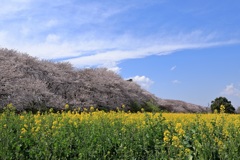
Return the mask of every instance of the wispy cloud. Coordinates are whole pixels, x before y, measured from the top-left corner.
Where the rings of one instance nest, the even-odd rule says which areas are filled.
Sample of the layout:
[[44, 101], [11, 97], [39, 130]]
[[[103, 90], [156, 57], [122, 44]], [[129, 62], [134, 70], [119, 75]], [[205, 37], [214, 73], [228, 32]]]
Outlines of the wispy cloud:
[[[113, 49], [115, 46], [118, 47], [113, 50], [102, 51], [92, 55], [88, 55], [80, 56], [76, 58], [69, 59], [67, 60], [77, 66], [93, 65], [94, 66], [100, 65], [105, 63], [106, 62], [119, 62], [123, 60], [128, 59], [142, 58], [153, 55], [160, 55], [158, 56], [171, 54], [174, 52], [181, 50], [187, 49], [204, 48], [233, 43], [231, 42], [214, 42], [196, 43], [194, 44], [190, 42], [188, 43], [174, 43], [176, 42], [169, 43], [165, 43], [159, 42], [159, 44], [157, 44], [153, 43], [146, 46], [143, 39], [143, 41], [142, 45], [140, 44], [136, 45], [136, 43], [134, 48], [130, 47], [125, 48], [120, 45], [113, 45]], [[134, 41], [131, 43], [129, 40], [129, 44], [132, 44], [134, 47]]]

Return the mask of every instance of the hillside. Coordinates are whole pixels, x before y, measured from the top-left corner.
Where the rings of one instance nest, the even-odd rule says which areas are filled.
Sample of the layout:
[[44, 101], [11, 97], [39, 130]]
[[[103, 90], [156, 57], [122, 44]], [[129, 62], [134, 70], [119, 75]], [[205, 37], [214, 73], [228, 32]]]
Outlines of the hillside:
[[74, 109], [79, 107], [83, 108], [93, 106], [96, 108], [106, 110], [115, 109], [122, 106], [124, 104], [126, 110], [136, 111], [142, 108], [149, 109], [154, 105], [162, 109], [172, 112], [202, 112], [206, 110], [203, 107], [180, 101], [170, 100], [163, 100], [144, 90], [138, 85], [136, 83], [123, 80], [120, 76], [115, 73], [103, 68], [91, 69], [79, 69], [73, 68], [71, 64], [67, 63], [54, 63], [50, 61], [37, 59], [26, 54], [23, 54], [13, 50], [4, 49], [0, 49], [0, 109], [10, 103], [17, 107], [18, 111], [27, 110], [44, 110], [48, 108], [53, 108], [57, 110], [64, 109], [64, 104], [69, 104], [70, 108]]

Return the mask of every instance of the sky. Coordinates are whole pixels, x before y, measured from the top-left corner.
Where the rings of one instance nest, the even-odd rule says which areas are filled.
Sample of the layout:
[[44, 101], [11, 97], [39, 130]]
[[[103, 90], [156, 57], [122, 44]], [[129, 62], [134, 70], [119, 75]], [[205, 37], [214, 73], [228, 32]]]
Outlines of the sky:
[[125, 79], [131, 78], [143, 88], [163, 99], [174, 99], [204, 106], [210, 106], [212, 100], [218, 97], [223, 96], [230, 100], [235, 108], [240, 107], [240, 13], [240, 0], [225, 1], [213, 0], [187, 0], [183, 1], [175, 0], [81, 0], [56, 0], [52, 1], [46, 0], [0, 0], [1, 4], [0, 15], [0, 47], [16, 50], [38, 58], [51, 60], [56, 62], [65, 61], [72, 63], [75, 68], [88, 68], [105, 67], [115, 72]]

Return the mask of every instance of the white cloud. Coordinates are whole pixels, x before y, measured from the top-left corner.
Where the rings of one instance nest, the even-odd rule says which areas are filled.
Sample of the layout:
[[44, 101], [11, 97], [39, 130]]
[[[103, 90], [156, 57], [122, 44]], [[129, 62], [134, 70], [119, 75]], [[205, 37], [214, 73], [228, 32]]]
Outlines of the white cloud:
[[228, 85], [227, 85], [223, 91], [220, 93], [224, 95], [235, 96], [240, 97], [240, 88], [236, 87], [233, 83]]
[[98, 66], [99, 67], [107, 68], [109, 70], [114, 72], [118, 74], [120, 73], [121, 68], [117, 66], [117, 63], [113, 62], [108, 62], [110, 63], [106, 63], [102, 65]]
[[170, 70], [173, 71], [176, 69], [176, 66], [173, 66], [173, 68], [172, 66]]
[[[94, 65], [100, 65], [110, 61], [115, 62], [119, 62], [123, 60], [130, 59], [139, 58], [143, 58], [152, 55], [165, 55], [170, 54], [179, 50], [189, 49], [210, 47], [219, 45], [225, 43], [215, 43], [207, 42], [209, 43], [192, 44], [191, 42], [183, 44], [179, 43], [180, 44], [175, 44], [175, 41], [171, 43], [167, 44], [162, 43], [164, 42], [159, 42], [159, 44], [155, 44], [153, 43], [148, 46], [147, 45], [143, 43], [145, 42], [143, 39], [142, 44], [134, 44], [134, 42], [126, 41], [127, 44], [123, 44], [123, 48], [121, 45], [122, 44], [116, 45], [109, 43], [109, 46], [112, 46], [112, 48], [117, 47], [116, 49], [108, 51], [101, 51], [95, 54], [83, 56], [80, 56], [76, 58], [69, 59], [66, 61], [68, 61], [75, 65], [80, 67], [91, 64]], [[126, 45], [128, 44], [134, 46], [134, 48]]]
[[114, 67], [108, 68], [108, 70], [112, 71], [118, 74], [120, 73], [121, 69], [122, 68], [116, 66]]
[[145, 89], [149, 89], [150, 87], [154, 82], [149, 78], [145, 76], [134, 76], [136, 77], [131, 77], [127, 79], [132, 79], [133, 81], [134, 82], [135, 82], [141, 86], [141, 87]]
[[[114, 38], [106, 39], [98, 38], [98, 35], [94, 35], [86, 33], [80, 37], [78, 36], [72, 38], [68, 40], [60, 35], [49, 33], [42, 42], [34, 39], [30, 40], [20, 41], [16, 37], [12, 35], [7, 32], [0, 32], [0, 42], [2, 42], [0, 46], [18, 50], [40, 58], [49, 59], [55, 59], [64, 58], [75, 66], [77, 67], [98, 66], [105, 66], [110, 63], [117, 64], [124, 60], [138, 58], [142, 58], [153, 55], [158, 55], [158, 56], [171, 54], [177, 51], [186, 49], [203, 48], [211, 47], [221, 45], [240, 43], [237, 41], [215, 42], [204, 42], [194, 43], [190, 40], [196, 37], [189, 38], [188, 41], [182, 42], [179, 40], [172, 38], [173, 40], [170, 42], [164, 41], [170, 37], [163, 37], [157, 41], [156, 40], [142, 39], [140, 40], [137, 38], [125, 35], [123, 36], [117, 36]], [[118, 69], [116, 64], [114, 67], [109, 67], [118, 72], [119, 68]], [[171, 69], [172, 71], [177, 68], [174, 66]], [[183, 40], [185, 35], [182, 35]], [[186, 34], [187, 38], [189, 36]]]
[[[9, 0], [1, 0], [0, 21], [8, 20], [0, 32], [0, 47], [5, 47], [27, 53], [33, 56], [46, 59], [64, 59], [70, 62], [77, 67], [101, 66], [106, 67], [117, 72], [121, 71], [117, 64], [126, 59], [142, 58], [153, 55], [167, 55], [180, 50], [211, 47], [215, 46], [239, 43], [239, 41], [225, 40], [227, 41], [215, 41], [215, 33], [211, 33], [207, 34], [200, 30], [188, 32], [181, 32], [167, 35], [163, 30], [163, 33], [151, 34], [147, 37], [139, 37], [130, 32], [117, 33], [111, 30], [116, 30], [125, 31], [125, 29], [119, 28], [113, 22], [111, 18], [117, 18], [113, 21], [117, 21], [118, 16], [124, 12], [136, 7], [136, 1], [126, 2], [89, 2], [79, 3], [71, 1], [65, 1], [59, 0], [53, 1]], [[149, 3], [158, 3], [156, 2], [140, 1], [137, 6], [144, 6]], [[174, 65], [171, 71], [177, 67]]]
[[173, 80], [172, 83], [175, 84], [179, 84], [182, 83], [178, 80]]

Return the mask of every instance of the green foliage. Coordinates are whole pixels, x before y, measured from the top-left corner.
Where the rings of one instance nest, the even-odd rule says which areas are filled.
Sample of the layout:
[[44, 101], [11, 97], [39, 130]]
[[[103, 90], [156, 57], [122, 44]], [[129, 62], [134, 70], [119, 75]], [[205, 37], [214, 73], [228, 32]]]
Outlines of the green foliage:
[[136, 102], [131, 102], [130, 107], [130, 111], [132, 112], [136, 112], [141, 111], [141, 107], [142, 108], [140, 104]]
[[159, 107], [151, 102], [151, 101], [147, 102], [143, 103], [145, 104], [140, 105], [140, 104], [136, 102], [132, 102], [130, 106], [130, 110], [131, 112], [135, 112], [142, 111], [142, 109], [146, 112], [158, 112], [162, 111], [160, 109], [160, 107]]
[[152, 103], [153, 102], [146, 102], [145, 105], [144, 110], [147, 112], [160, 112], [160, 108]]
[[10, 104], [8, 104], [5, 108], [4, 106], [3, 110], [5, 113], [15, 112], [16, 110], [16, 109], [11, 102]]
[[233, 113], [235, 112], [235, 108], [232, 106], [231, 101], [227, 101], [229, 100], [225, 97], [219, 97], [217, 98], [213, 101], [211, 103], [211, 111], [214, 113], [216, 110], [219, 114], [220, 112], [221, 105], [222, 105], [226, 108], [223, 109], [225, 109], [225, 113]]

